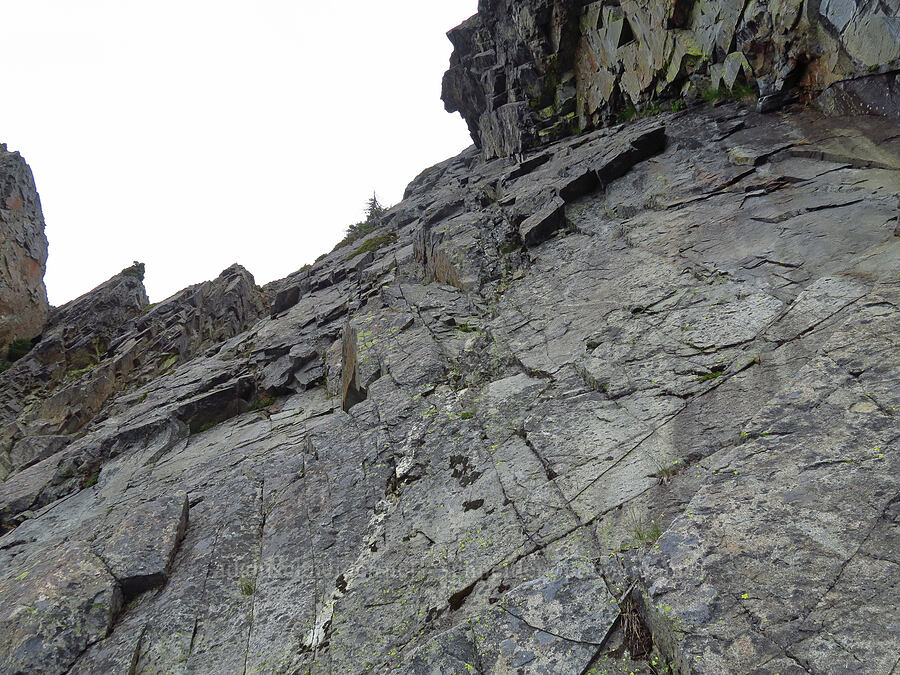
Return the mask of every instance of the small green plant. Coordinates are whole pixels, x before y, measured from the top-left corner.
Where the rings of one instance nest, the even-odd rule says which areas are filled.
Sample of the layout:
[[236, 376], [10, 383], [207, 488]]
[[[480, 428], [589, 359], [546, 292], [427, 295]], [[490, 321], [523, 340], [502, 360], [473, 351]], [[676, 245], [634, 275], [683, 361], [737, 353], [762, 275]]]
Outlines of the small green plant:
[[701, 383], [721, 377], [725, 372], [723, 367], [717, 366], [708, 373], [697, 377], [697, 382]]
[[369, 239], [351, 253], [344, 258], [344, 261], [348, 261], [357, 256], [364, 253], [377, 251], [379, 249], [396, 241], [398, 235], [394, 232], [388, 232], [373, 237]]
[[203, 424], [198, 427], [195, 433], [199, 433], [204, 432], [216, 426], [218, 422], [210, 421]]
[[716, 88], [709, 86], [701, 90], [700, 94], [702, 99], [711, 107], [721, 102], [753, 101], [756, 97], [756, 92], [748, 83], [736, 82], [730, 89], [724, 86], [716, 87]]
[[97, 367], [98, 363], [91, 363], [83, 367], [70, 370], [66, 374], [66, 379], [72, 381], [76, 380], [85, 374], [93, 370]]
[[97, 484], [99, 477], [99, 471], [95, 471], [84, 483], [84, 488], [88, 488], [92, 487]]
[[616, 118], [619, 123], [628, 122], [658, 115], [664, 112], [677, 112], [686, 109], [687, 105], [684, 99], [678, 99], [668, 103], [663, 103], [655, 102], [647, 104], [639, 110], [635, 105], [631, 104], [628, 105], [618, 112]]
[[623, 108], [617, 113], [616, 118], [619, 123], [628, 122], [633, 120], [637, 118], [638, 114], [637, 108], [633, 104], [629, 104]]
[[[101, 337], [95, 337], [92, 341], [92, 353], [89, 353], [85, 356], [83, 352], [78, 355], [75, 364], [84, 363], [82, 366], [69, 370], [66, 374], [66, 380], [75, 380], [99, 366], [102, 360], [105, 355], [106, 345], [104, 341]], [[88, 362], [85, 363], [85, 357]]]
[[31, 339], [23, 338], [18, 338], [9, 343], [8, 347], [7, 360], [10, 362], [14, 362], [26, 355], [33, 348], [33, 343]]
[[474, 417], [476, 413], [473, 411], [466, 411], [460, 414], [460, 419], [464, 419], [465, 420], [470, 419]]
[[704, 102], [711, 107], [715, 105], [718, 102], [724, 100], [724, 93], [722, 88], [717, 87], [716, 89], [710, 86], [702, 89], [700, 95]]
[[143, 263], [135, 261], [132, 266], [126, 268], [121, 271], [120, 275], [133, 277], [143, 281], [145, 273], [145, 267]]
[[[382, 206], [373, 192], [373, 195], [367, 202], [364, 221], [350, 225], [345, 232], [344, 238], [336, 244], [332, 251], [334, 251], [349, 245], [364, 237], [374, 231], [380, 224], [381, 218], [388, 209]], [[316, 262], [325, 257], [325, 253], [315, 260]], [[352, 255], [346, 259], [352, 258]]]
[[750, 84], [743, 82], [739, 82], [734, 84], [730, 91], [728, 93], [728, 100], [735, 101], [749, 101], [757, 99], [757, 93]]
[[880, 68], [880, 64], [873, 64], [868, 66], [867, 70], [868, 72], [872, 72], [876, 71]]
[[[332, 249], [333, 251], [342, 248], [351, 244], [362, 238], [372, 232], [377, 228], [377, 223], [363, 221], [358, 223], [352, 224], [347, 228], [344, 238]], [[324, 253], [319, 259], [326, 257]]]
[[94, 350], [93, 356], [95, 364], [99, 364], [103, 357], [106, 347], [100, 337], [95, 337], [92, 341], [93, 350]]
[[459, 323], [456, 327], [459, 332], [468, 333], [475, 332], [476, 330], [475, 328], [466, 323]]
[[684, 468], [685, 464], [679, 457], [670, 463], [659, 463], [657, 466], [657, 470], [654, 476], [660, 484], [667, 484], [671, 479], [673, 477]]
[[249, 409], [251, 411], [257, 411], [270, 406], [276, 402], [276, 398], [272, 396], [263, 396], [254, 399], [250, 404]]
[[505, 240], [503, 244], [500, 248], [500, 255], [507, 255], [515, 251], [520, 250], [522, 246], [521, 242], [513, 238]]
[[246, 577], [241, 577], [239, 580], [239, 588], [242, 595], [247, 596], [252, 596], [256, 591], [256, 583], [252, 580]]
[[630, 524], [632, 536], [634, 541], [638, 546], [645, 547], [651, 547], [657, 540], [661, 536], [662, 532], [656, 520], [647, 520], [642, 517], [637, 517], [633, 515]]
[[168, 355], [166, 359], [160, 367], [160, 370], [165, 373], [167, 373], [174, 369], [174, 367], [178, 360], [179, 356], [176, 352]]

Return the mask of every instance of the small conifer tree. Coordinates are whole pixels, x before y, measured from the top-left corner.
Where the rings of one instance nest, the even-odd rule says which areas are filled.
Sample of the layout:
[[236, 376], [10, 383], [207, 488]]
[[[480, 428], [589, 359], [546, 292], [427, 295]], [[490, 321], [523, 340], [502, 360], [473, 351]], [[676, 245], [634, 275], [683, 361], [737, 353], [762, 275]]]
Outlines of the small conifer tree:
[[377, 198], [377, 195], [373, 192], [372, 197], [367, 202], [366, 211], [365, 211], [367, 223], [372, 223], [378, 219], [386, 210], [380, 203]]

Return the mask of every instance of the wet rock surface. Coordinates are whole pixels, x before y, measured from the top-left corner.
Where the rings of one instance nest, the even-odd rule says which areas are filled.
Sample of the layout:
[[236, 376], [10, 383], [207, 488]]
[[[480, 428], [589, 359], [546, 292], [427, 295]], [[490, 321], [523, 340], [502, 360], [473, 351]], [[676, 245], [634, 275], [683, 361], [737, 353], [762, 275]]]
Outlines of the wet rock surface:
[[[63, 344], [55, 360], [36, 353], [0, 377], [9, 384], [7, 474], [0, 488], [0, 612], [0, 672], [130, 672], [606, 672], [756, 673], [890, 672], [897, 667], [898, 440], [900, 241], [894, 234], [900, 188], [900, 145], [895, 126], [878, 117], [830, 118], [811, 112], [764, 116], [728, 105], [695, 108], [555, 142], [522, 157], [483, 161], [475, 148], [422, 173], [369, 237], [395, 233], [379, 251], [348, 259], [344, 248], [262, 291], [240, 267], [142, 312], [138, 280], [114, 280], [109, 312], [130, 311], [83, 380], [93, 382], [107, 366], [115, 384], [77, 425], [51, 415], [47, 402], [72, 386], [53, 374], [71, 351], [63, 322], [51, 323]], [[77, 343], [97, 337], [71, 328]]]

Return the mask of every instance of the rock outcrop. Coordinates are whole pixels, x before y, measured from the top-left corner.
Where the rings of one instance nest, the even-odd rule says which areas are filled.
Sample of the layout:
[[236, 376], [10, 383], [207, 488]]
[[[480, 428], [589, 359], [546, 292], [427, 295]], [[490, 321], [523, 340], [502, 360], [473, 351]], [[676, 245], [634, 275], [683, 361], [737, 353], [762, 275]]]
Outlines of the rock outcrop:
[[8, 151], [5, 144], [0, 144], [0, 367], [10, 357], [19, 356], [8, 354], [9, 344], [15, 340], [27, 341], [40, 335], [47, 318], [49, 306], [43, 280], [48, 250], [40, 201], [31, 171], [19, 153]]
[[[893, 79], [900, 70], [900, 3], [896, 0], [879, 3], [829, 0], [818, 3], [761, 3], [712, 0], [630, 0], [620, 3], [573, 0], [480, 0], [477, 14], [447, 34], [454, 46], [451, 67], [444, 77], [442, 97], [448, 111], [459, 111], [468, 124], [473, 139], [487, 157], [506, 156], [609, 123], [619, 115], [667, 101], [680, 105], [706, 92], [724, 96], [740, 84], [758, 93], [760, 111], [775, 109], [794, 95], [810, 98], [839, 81], [866, 76], [875, 71]], [[832, 88], [822, 105], [848, 115], [900, 109], [900, 90], [870, 83]]]
[[[483, 161], [475, 147], [421, 174], [369, 237], [384, 245], [349, 258], [345, 248], [261, 291], [239, 266], [147, 310], [139, 278], [125, 273], [53, 314], [38, 348], [3, 375], [7, 477], [0, 487], [0, 607], [0, 669], [4, 672], [632, 672], [728, 673], [891, 672], [898, 650], [896, 584], [900, 458], [898, 330], [900, 243], [894, 232], [900, 180], [900, 143], [893, 124], [877, 118], [826, 118], [812, 111], [765, 117], [731, 104], [696, 108], [552, 143], [523, 158]], [[63, 375], [95, 342], [100, 351], [83, 374]]]

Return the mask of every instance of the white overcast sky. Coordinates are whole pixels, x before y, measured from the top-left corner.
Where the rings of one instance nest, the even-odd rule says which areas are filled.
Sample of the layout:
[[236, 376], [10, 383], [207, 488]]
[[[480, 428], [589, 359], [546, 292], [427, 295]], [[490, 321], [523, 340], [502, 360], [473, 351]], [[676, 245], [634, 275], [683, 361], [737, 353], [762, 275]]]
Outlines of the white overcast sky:
[[58, 305], [82, 294], [138, 259], [148, 265], [145, 282], [152, 301], [158, 301], [188, 285], [213, 277], [234, 261], [245, 265], [261, 284], [285, 276], [334, 246], [348, 224], [359, 220], [373, 189], [385, 205], [401, 200], [403, 188], [420, 171], [463, 150], [471, 141], [459, 115], [444, 113], [439, 85], [452, 48], [444, 33], [476, 12], [478, 0], [344, 0], [338, 3], [303, 0], [0, 0], [0, 61], [3, 65], [0, 141], [23, 154], [33, 170], [43, 206], [50, 248], [46, 279], [51, 304]]

